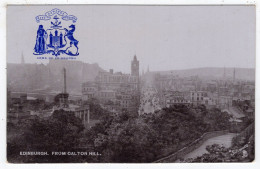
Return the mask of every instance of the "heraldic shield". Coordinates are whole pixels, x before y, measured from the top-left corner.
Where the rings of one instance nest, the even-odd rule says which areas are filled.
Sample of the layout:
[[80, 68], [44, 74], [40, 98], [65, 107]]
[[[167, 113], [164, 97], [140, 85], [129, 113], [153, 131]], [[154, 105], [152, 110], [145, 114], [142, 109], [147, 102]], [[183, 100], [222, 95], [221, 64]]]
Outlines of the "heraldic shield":
[[76, 28], [75, 24], [71, 24], [66, 23], [66, 25], [70, 25], [68, 27], [62, 26], [62, 21], [70, 21], [74, 23], [78, 20], [77, 19], [74, 15], [69, 15], [65, 12], [59, 9], [55, 8], [50, 11], [46, 12], [45, 15], [38, 15], [36, 18], [36, 22], [39, 23], [42, 21], [51, 21], [49, 22], [49, 26], [48, 28], [48, 23], [44, 22], [44, 24], [40, 24], [38, 28], [37, 33], [35, 45], [33, 54], [36, 55], [51, 54], [57, 56], [61, 54], [67, 54], [65, 55], [75, 56], [79, 55], [78, 49], [79, 51], [78, 45], [79, 41], [74, 38], [74, 33], [76, 29]]

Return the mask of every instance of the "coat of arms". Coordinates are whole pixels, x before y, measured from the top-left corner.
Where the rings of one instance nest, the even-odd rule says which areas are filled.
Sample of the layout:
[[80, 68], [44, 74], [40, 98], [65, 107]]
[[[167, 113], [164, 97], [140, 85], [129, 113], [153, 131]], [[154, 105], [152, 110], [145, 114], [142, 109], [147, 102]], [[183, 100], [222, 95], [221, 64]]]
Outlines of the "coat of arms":
[[[76, 28], [75, 23], [78, 19], [73, 15], [69, 15], [65, 12], [60, 10], [60, 9], [55, 8], [50, 11], [46, 12], [45, 15], [40, 15], [36, 16], [36, 22], [40, 22], [37, 32], [36, 41], [33, 54], [36, 55], [51, 54], [57, 56], [61, 54], [66, 54], [71, 56], [75, 56], [79, 55], [78, 49], [78, 45], [79, 41], [75, 39], [73, 33], [75, 32]], [[67, 24], [67, 29], [65, 26], [61, 26], [63, 21], [67, 21], [66, 26]], [[42, 21], [50, 21], [49, 23], [43, 22], [45, 23], [40, 23], [41, 22]], [[73, 23], [68, 23], [68, 20], [69, 21]]]

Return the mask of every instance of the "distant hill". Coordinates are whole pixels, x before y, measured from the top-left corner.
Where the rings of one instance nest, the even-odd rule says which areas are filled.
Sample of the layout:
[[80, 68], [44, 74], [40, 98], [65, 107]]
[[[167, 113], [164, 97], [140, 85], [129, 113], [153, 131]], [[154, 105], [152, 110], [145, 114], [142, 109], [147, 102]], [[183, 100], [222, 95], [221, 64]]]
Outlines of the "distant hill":
[[[224, 68], [209, 68], [205, 67], [207, 68], [198, 68], [181, 70], [177, 70], [161, 71], [151, 72], [153, 73], [168, 74], [183, 76], [185, 77], [190, 76], [198, 76], [202, 78], [213, 78], [211, 79], [222, 78], [224, 75]], [[251, 68], [235, 68], [235, 75], [236, 79], [251, 80], [249, 81], [255, 80], [255, 69]], [[225, 68], [226, 76], [228, 78], [233, 78], [233, 76], [234, 68]]]
[[19, 64], [7, 63], [7, 83], [9, 88], [14, 91], [30, 91], [34, 90], [43, 89], [51, 91], [62, 91], [63, 85], [63, 77], [62, 70], [64, 66], [66, 68], [67, 80], [67, 91], [74, 93], [81, 93], [81, 86], [83, 82], [89, 81], [93, 81], [98, 74], [99, 71], [105, 71], [96, 64], [92, 64], [84, 63], [80, 61], [52, 60], [47, 65], [41, 64]]
[[[83, 82], [90, 81], [94, 81], [95, 77], [97, 76], [99, 71], [105, 71], [96, 64], [90, 64], [79, 61], [54, 60], [45, 65], [43, 64], [19, 64], [7, 63], [7, 80], [8, 88], [13, 91], [27, 91], [40, 90], [61, 92], [63, 88], [63, 77], [62, 70], [64, 66], [66, 68], [67, 80], [67, 88], [68, 92], [75, 94], [81, 94], [81, 86]], [[150, 73], [153, 74], [159, 73], [163, 75], [166, 74], [178, 75], [182, 77], [195, 76], [199, 76], [200, 78], [215, 79], [222, 78], [224, 74], [224, 68], [197, 68], [193, 69], [179, 70], [159, 71], [155, 71]], [[249, 81], [255, 80], [255, 69], [243, 68], [235, 68], [236, 79], [251, 80]], [[234, 68], [225, 68], [226, 77], [232, 79]]]

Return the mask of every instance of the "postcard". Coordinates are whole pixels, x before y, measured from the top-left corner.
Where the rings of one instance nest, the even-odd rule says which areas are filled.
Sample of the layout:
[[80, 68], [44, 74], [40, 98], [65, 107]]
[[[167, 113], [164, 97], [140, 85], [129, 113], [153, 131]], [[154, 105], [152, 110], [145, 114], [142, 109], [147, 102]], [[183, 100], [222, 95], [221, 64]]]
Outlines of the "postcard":
[[255, 5], [125, 5], [7, 5], [7, 14], [7, 155], [7, 163], [213, 163], [252, 162], [255, 158], [255, 75], [256, 53], [256, 9]]

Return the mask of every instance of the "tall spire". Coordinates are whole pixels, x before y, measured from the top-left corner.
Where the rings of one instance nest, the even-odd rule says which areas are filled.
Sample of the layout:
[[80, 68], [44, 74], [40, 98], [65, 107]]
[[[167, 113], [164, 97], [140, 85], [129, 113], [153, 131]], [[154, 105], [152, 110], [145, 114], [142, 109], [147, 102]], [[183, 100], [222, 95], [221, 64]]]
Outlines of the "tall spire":
[[63, 68], [63, 73], [64, 77], [63, 81], [64, 79], [64, 84], [63, 93], [67, 93], [66, 86], [66, 70], [67, 69]]
[[224, 80], [226, 80], [226, 67], [224, 67], [224, 71], [223, 76]]
[[233, 74], [233, 83], [235, 81], [236, 77], [235, 78], [236, 74], [236, 71], [234, 67]]
[[23, 52], [22, 53], [21, 60], [21, 64], [24, 64], [25, 62]]
[[137, 58], [136, 54], [135, 54], [133, 59], [131, 63], [131, 75], [135, 76], [139, 76], [139, 60], [138, 62]]
[[134, 58], [134, 59], [132, 60], [137, 61], [137, 58], [135, 53]]

